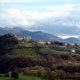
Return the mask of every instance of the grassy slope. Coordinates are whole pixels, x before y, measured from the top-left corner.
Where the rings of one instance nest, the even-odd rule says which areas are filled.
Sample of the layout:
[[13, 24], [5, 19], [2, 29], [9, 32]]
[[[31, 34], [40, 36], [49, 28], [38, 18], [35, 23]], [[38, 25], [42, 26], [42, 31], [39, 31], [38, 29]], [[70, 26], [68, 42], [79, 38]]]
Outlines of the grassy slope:
[[11, 55], [18, 56], [31, 56], [38, 57], [42, 57], [40, 55], [35, 52], [32, 48], [24, 48], [22, 49], [13, 49], [11, 53]]
[[44, 48], [39, 51], [49, 53], [58, 54], [67, 54], [69, 52], [63, 51], [58, 51], [48, 48]]
[[[19, 75], [19, 78], [18, 79], [14, 79], [17, 80], [43, 80], [41, 78], [37, 77], [27, 76]], [[0, 80], [14, 80], [13, 78], [9, 77], [5, 77], [5, 76], [1, 74], [0, 76]], [[58, 80], [73, 80], [71, 79], [55, 79]], [[44, 78], [44, 80], [45, 80], [45, 79]]]
[[[33, 56], [38, 58], [43, 57], [41, 55], [36, 52], [33, 48], [27, 48], [30, 47], [35, 47], [36, 45], [40, 47], [45, 47], [45, 46], [38, 44], [37, 44], [33, 42], [31, 43], [27, 43], [16, 45], [16, 47], [11, 50], [9, 54], [11, 55], [18, 56]], [[40, 52], [46, 53], [57, 54], [67, 54], [69, 52], [63, 51], [58, 51], [48, 48], [44, 48], [40, 49]], [[47, 47], [47, 46], [46, 45], [46, 47]], [[20, 47], [22, 48], [19, 48]]]
[[38, 43], [32, 42], [31, 43], [27, 42], [29, 43], [20, 44], [20, 46], [27, 47], [33, 47], [37, 46], [41, 47], [45, 47], [45, 46]]
[[[26, 76], [20, 75], [19, 74], [19, 79], [15, 79], [18, 80], [42, 80], [38, 77]], [[9, 77], [5, 77], [5, 76], [1, 74], [0, 76], [0, 80], [15, 80], [13, 78]]]
[[[16, 45], [17, 46], [12, 48], [14, 49], [11, 49], [9, 54], [11, 55], [18, 56], [30, 56], [39, 57], [37, 58], [41, 57], [41, 55], [35, 52], [36, 51], [32, 48], [27, 48], [30, 47], [35, 47], [36, 44], [34, 43], [26, 43], [22, 44]], [[38, 44], [38, 46], [42, 46], [40, 45]], [[19, 48], [20, 47], [22, 48]]]

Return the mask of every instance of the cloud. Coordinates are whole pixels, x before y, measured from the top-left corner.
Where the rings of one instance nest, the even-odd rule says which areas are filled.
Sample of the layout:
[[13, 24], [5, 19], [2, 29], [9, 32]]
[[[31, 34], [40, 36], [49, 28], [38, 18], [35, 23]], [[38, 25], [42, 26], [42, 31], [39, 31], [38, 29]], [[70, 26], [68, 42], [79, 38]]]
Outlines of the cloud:
[[[3, 9], [0, 13], [0, 26], [31, 26], [32, 24], [36, 24], [34, 23], [39, 20], [43, 20], [45, 17], [37, 11], [31, 12], [33, 11], [22, 10], [18, 8], [7, 8]], [[14, 24], [15, 25], [13, 25], [13, 24]]]
[[63, 39], [74, 37], [75, 38], [79, 38], [79, 36], [71, 35], [61, 35], [63, 36], [58, 36], [61, 37]]
[[71, 34], [75, 35], [79, 35], [80, 34], [79, 31], [80, 25], [79, 27], [80, 23], [80, 18], [79, 13], [80, 15], [80, 5], [72, 4], [66, 4], [60, 5], [61, 4], [57, 5], [53, 5], [43, 6], [34, 7], [36, 6], [32, 7], [33, 6], [29, 7], [22, 7], [24, 8], [18, 7], [9, 7], [1, 8], [0, 11], [0, 26], [3, 27], [7, 26], [7, 27], [11, 26], [9, 27], [18, 26], [22, 26], [28, 29], [37, 30], [44, 30], [44, 31], [52, 33], [58, 35], [63, 35], [61, 34], [68, 35], [66, 34], [70, 35], [68, 34], [73, 35]]

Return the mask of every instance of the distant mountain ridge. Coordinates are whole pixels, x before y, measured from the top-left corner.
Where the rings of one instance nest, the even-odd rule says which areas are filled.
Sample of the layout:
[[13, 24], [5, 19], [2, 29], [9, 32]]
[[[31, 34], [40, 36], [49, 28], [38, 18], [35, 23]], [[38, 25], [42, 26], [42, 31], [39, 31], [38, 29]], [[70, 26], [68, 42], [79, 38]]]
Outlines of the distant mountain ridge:
[[70, 43], [76, 43], [80, 45], [80, 39], [78, 38], [71, 37], [64, 40]]
[[4, 28], [0, 28], [0, 35], [6, 34], [11, 33], [9, 34], [14, 34], [24, 36], [31, 36], [33, 40], [40, 40], [53, 41], [59, 41], [63, 42], [64, 40], [54, 35], [47, 33], [45, 33], [41, 31], [36, 31], [34, 32], [28, 31], [24, 29], [18, 27], [10, 28], [6, 27]]
[[75, 43], [80, 44], [80, 39], [71, 37], [72, 38], [62, 39], [54, 35], [47, 33], [45, 33], [41, 31], [36, 31], [34, 32], [28, 31], [24, 29], [17, 27], [11, 28], [7, 27], [3, 28], [0, 27], [0, 35], [9, 34], [7, 33], [14, 34], [24, 36], [31, 36], [33, 40], [39, 40], [52, 41], [57, 41], [71, 43]]

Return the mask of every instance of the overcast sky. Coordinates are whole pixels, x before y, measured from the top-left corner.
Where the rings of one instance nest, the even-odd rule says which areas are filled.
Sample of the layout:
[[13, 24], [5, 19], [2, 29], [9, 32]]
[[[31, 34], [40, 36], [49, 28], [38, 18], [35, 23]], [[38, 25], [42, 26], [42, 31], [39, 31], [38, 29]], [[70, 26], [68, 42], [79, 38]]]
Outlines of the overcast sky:
[[28, 30], [30, 30], [35, 31], [35, 30], [47, 32], [61, 37], [64, 38], [72, 36], [73, 37], [78, 37], [80, 34], [80, 0], [0, 0], [0, 27], [22, 27]]

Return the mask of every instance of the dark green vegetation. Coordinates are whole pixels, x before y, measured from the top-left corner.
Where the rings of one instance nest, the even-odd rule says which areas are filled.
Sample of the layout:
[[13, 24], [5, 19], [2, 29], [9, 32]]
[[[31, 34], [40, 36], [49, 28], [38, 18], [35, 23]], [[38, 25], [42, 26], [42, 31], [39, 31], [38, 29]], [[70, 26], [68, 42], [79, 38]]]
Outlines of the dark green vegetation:
[[[26, 76], [20, 74], [18, 79], [15, 80], [42, 80], [38, 77]], [[0, 75], [0, 80], [13, 80], [15, 79], [9, 76], [5, 76], [4, 74], [2, 75]]]
[[8, 34], [9, 35], [0, 36], [0, 73], [3, 74], [1, 73], [6, 74], [2, 77], [1, 75], [0, 79], [3, 80], [8, 80], [12, 79], [21, 80], [43, 80], [41, 79], [46, 80], [79, 80], [80, 78], [80, 55], [77, 53], [73, 53], [63, 50], [63, 47], [61, 47], [55, 48], [47, 45], [43, 45], [36, 43], [38, 42], [33, 41], [22, 43], [21, 43], [12, 36]]

